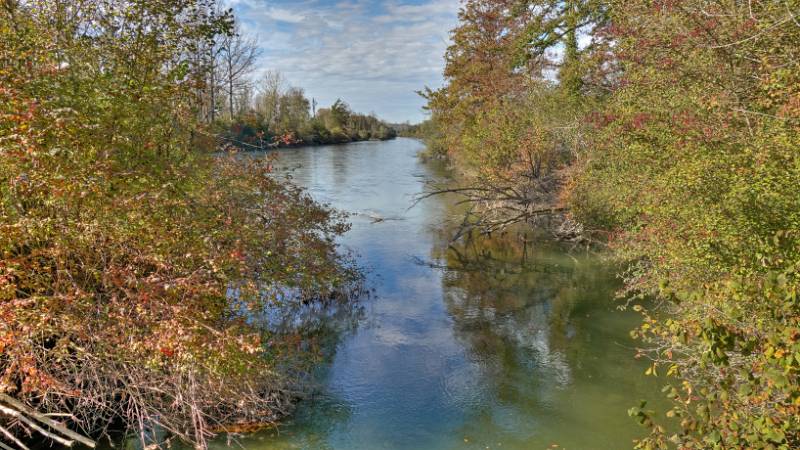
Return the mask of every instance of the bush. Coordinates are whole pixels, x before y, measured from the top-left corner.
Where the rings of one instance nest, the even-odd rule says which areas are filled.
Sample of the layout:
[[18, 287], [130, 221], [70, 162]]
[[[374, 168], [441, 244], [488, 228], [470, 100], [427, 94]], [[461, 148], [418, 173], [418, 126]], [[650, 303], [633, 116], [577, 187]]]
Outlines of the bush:
[[[41, 412], [67, 414], [73, 426], [93, 436], [118, 423], [143, 435], [160, 426], [202, 447], [213, 430], [243, 422], [271, 423], [289, 409], [288, 382], [277, 370], [288, 357], [280, 351], [282, 340], [254, 318], [282, 304], [334, 297], [358, 278], [339, 256], [333, 239], [348, 228], [336, 213], [315, 203], [302, 191], [271, 174], [269, 161], [249, 161], [195, 150], [203, 127], [194, 121], [198, 81], [205, 69], [182, 60], [205, 39], [228, 29], [229, 17], [208, 15], [208, 3], [163, 1], [142, 3], [113, 2], [69, 16], [58, 2], [5, 3], [0, 14], [0, 256], [0, 391]], [[17, 421], [12, 431], [21, 435], [31, 430]], [[11, 423], [0, 416], [4, 431]]]
[[687, 1], [655, 7], [648, 2], [625, 2], [616, 6], [613, 25], [625, 77], [601, 115], [610, 119], [599, 125], [572, 195], [575, 216], [590, 227], [615, 231], [611, 246], [633, 265], [627, 277], [629, 292], [663, 298], [662, 311], [643, 311], [645, 321], [636, 334], [646, 343], [642, 352], [655, 360], [650, 372], [679, 378], [666, 389], [676, 402], [669, 414], [678, 418], [683, 432], [670, 436], [661, 420], [637, 410], [633, 413], [653, 430], [653, 435], [639, 444], [641, 448], [666, 447], [675, 443], [681, 448], [798, 448], [800, 441], [800, 308], [798, 297], [800, 261], [800, 132], [800, 64], [795, 54], [800, 28], [792, 24], [788, 3], [752, 2], [751, 8], [736, 4]]

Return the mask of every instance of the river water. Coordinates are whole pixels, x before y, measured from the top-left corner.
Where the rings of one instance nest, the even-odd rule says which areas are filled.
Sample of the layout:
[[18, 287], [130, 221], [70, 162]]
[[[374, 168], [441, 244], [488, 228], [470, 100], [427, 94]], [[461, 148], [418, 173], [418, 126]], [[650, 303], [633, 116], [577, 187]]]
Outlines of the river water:
[[[641, 400], [660, 398], [658, 382], [643, 375], [644, 365], [634, 359], [634, 344], [627, 335], [637, 322], [636, 314], [618, 311], [613, 295], [618, 286], [612, 270], [595, 257], [518, 233], [449, 246], [448, 219], [458, 216], [453, 199], [434, 197], [408, 209], [427, 181], [442, 177], [441, 167], [420, 161], [416, 154], [423, 148], [418, 141], [403, 138], [385, 142], [368, 142], [337, 146], [279, 150], [278, 166], [291, 169], [295, 182], [307, 188], [317, 200], [351, 213], [352, 230], [342, 240], [343, 247], [356, 253], [376, 294], [363, 301], [359, 322], [341, 336], [331, 359], [320, 368], [317, 393], [301, 403], [296, 414], [282, 427], [242, 438], [238, 442], [247, 450], [300, 449], [539, 449], [552, 448], [614, 450], [631, 448], [632, 440], [644, 432], [625, 412]], [[226, 448], [224, 438], [211, 448]]]

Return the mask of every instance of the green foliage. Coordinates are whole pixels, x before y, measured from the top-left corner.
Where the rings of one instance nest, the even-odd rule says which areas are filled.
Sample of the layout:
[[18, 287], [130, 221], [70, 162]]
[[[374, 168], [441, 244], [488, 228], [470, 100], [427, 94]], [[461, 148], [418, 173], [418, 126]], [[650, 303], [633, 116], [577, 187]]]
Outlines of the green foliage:
[[[643, 341], [640, 354], [654, 359], [648, 374], [666, 376], [673, 382], [664, 390], [676, 402], [667, 415], [676, 419], [673, 427], [643, 405], [629, 412], [653, 433], [639, 443], [639, 448], [746, 448], [787, 449], [800, 447], [800, 311], [797, 296], [800, 266], [800, 80], [799, 2], [674, 1], [550, 2], [476, 0], [465, 2], [447, 59], [445, 88], [424, 92], [438, 128], [434, 142], [466, 176], [473, 192], [525, 192], [524, 197], [474, 196], [469, 199], [496, 223], [506, 223], [526, 205], [545, 198], [549, 204], [560, 201], [571, 210], [567, 222], [579, 223], [585, 237], [604, 243], [629, 266], [623, 296], [656, 297], [658, 308], [642, 311], [644, 322], [634, 334]], [[497, 203], [519, 202], [497, 220]], [[547, 175], [557, 176], [558, 195], [553, 198]], [[563, 48], [562, 56], [549, 59], [547, 49]], [[555, 84], [544, 73], [555, 66]], [[590, 43], [582, 47], [576, 44], [581, 34]], [[538, 175], [533, 161], [545, 161]]]
[[447, 155], [447, 149], [440, 145], [443, 138], [436, 116], [432, 117], [418, 124], [411, 124], [407, 123], [401, 124], [393, 124], [392, 126], [397, 132], [398, 136], [408, 137], [420, 139], [425, 143], [425, 149], [421, 155], [425, 158], [444, 159]]
[[[800, 65], [795, 50], [800, 38], [800, 28], [791, 23], [791, 11], [798, 11], [798, 2], [714, 3], [687, 1], [670, 3], [630, 2], [615, 4], [613, 20], [624, 77], [601, 113], [602, 118], [571, 195], [575, 216], [591, 226], [616, 231], [611, 244], [620, 256], [636, 263], [628, 274], [629, 291], [667, 299], [663, 313], [645, 312], [645, 323], [636, 333], [648, 346], [656, 365], [682, 381], [667, 390], [677, 402], [670, 414], [679, 418], [682, 432], [668, 439], [684, 448], [796, 448], [800, 443], [800, 345], [800, 310], [797, 302], [800, 262], [800, 151], [798, 102]], [[652, 423], [653, 436], [639, 444], [643, 448], [665, 447], [664, 427]]]
[[[447, 50], [445, 72], [446, 86], [437, 90], [428, 89], [420, 93], [426, 98], [437, 132], [428, 134], [429, 152], [437, 156], [446, 155], [464, 179], [468, 199], [483, 218], [476, 221], [485, 233], [519, 222], [533, 222], [547, 212], [561, 209], [560, 192], [576, 160], [577, 151], [591, 128], [584, 118], [590, 109], [607, 95], [605, 71], [611, 68], [595, 61], [604, 59], [609, 47], [608, 40], [598, 34], [587, 47], [578, 48], [576, 33], [580, 30], [594, 31], [605, 21], [605, 10], [592, 9], [596, 2], [573, 2], [474, 0], [465, 3], [460, 14], [460, 24], [453, 32], [453, 44]], [[563, 59], [553, 56], [552, 50], [563, 47], [566, 39], [569, 52]], [[558, 84], [552, 79], [554, 74], [562, 81]]]
[[236, 116], [230, 121], [221, 120], [214, 124], [218, 134], [229, 143], [246, 149], [304, 145], [334, 144], [370, 140], [388, 140], [397, 136], [397, 132], [388, 124], [372, 115], [366, 115], [353, 112], [344, 101], [338, 100], [329, 108], [320, 108], [312, 118], [309, 112], [310, 104], [302, 89], [292, 88], [285, 93], [276, 93], [275, 109], [267, 111], [260, 105]]

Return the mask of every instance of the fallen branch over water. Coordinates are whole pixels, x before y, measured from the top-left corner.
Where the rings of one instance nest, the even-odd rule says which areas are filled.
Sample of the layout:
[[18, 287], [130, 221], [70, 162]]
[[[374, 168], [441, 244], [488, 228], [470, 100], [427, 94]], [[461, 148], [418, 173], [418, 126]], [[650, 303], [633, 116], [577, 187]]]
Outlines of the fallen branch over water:
[[473, 179], [470, 185], [453, 187], [448, 185], [428, 184], [426, 191], [417, 196], [412, 207], [424, 200], [435, 196], [454, 195], [461, 197], [455, 204], [468, 206], [452, 239], [454, 242], [473, 230], [486, 235], [501, 231], [517, 223], [530, 222], [564, 216], [568, 209], [557, 204], [556, 194], [561, 178], [556, 174], [536, 178], [526, 177], [522, 180], [515, 178], [496, 180]]
[[[67, 447], [71, 447], [77, 442], [94, 449], [96, 442], [67, 428], [63, 425], [36, 411], [6, 394], [0, 393], [0, 414], [13, 418], [21, 422], [31, 429], [46, 437]], [[26, 450], [28, 448], [4, 427], [0, 426], [0, 431], [13, 442], [22, 450]], [[55, 431], [47, 430], [38, 424], [40, 424], [50, 428]], [[8, 446], [1, 445], [5, 449], [11, 450]]]

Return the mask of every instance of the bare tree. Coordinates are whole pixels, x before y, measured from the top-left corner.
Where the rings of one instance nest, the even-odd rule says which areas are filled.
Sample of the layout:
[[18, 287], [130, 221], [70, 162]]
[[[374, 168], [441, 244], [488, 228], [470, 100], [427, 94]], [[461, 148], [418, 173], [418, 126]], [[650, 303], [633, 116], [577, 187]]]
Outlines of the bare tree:
[[240, 27], [237, 25], [230, 36], [226, 36], [222, 43], [220, 56], [223, 67], [223, 74], [226, 85], [228, 101], [228, 108], [229, 118], [232, 119], [236, 110], [234, 103], [237, 97], [236, 92], [237, 89], [241, 90], [248, 86], [249, 81], [247, 76], [252, 72], [256, 60], [260, 54], [256, 39], [243, 36]]
[[201, 46], [201, 53], [204, 67], [207, 78], [203, 88], [203, 97], [207, 99], [205, 117], [207, 121], [212, 122], [216, 119], [217, 103], [217, 94], [220, 87], [220, 81], [224, 75], [221, 72], [222, 61], [221, 56], [225, 47], [224, 43], [230, 37], [224, 35], [220, 36], [216, 36], [212, 39], [205, 40]]
[[257, 88], [259, 92], [256, 101], [256, 110], [263, 115], [266, 126], [274, 126], [279, 114], [280, 99], [287, 90], [289, 85], [280, 72], [270, 70], [265, 73], [259, 81]]
[[241, 85], [235, 93], [236, 100], [235, 102], [237, 115], [243, 115], [251, 111], [254, 103], [254, 87], [252, 81], [249, 79], [241, 83]]

